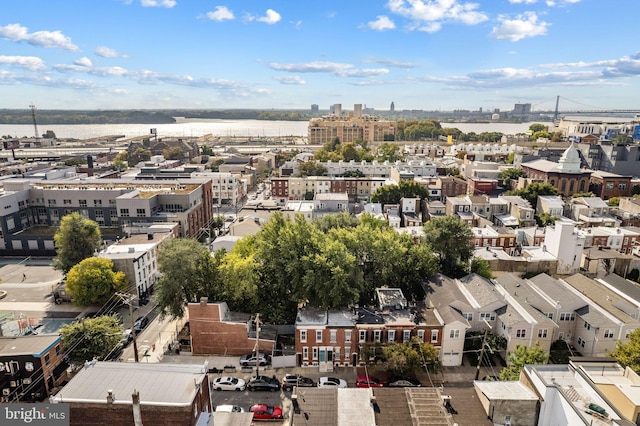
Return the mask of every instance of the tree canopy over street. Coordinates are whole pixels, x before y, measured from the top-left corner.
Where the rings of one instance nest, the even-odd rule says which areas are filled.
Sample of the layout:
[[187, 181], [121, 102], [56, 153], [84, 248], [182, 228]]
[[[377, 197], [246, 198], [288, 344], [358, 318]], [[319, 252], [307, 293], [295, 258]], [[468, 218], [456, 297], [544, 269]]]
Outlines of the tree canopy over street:
[[115, 272], [113, 269], [113, 263], [110, 259], [94, 257], [90, 257], [83, 260], [72, 268], [68, 273], [65, 282], [67, 291], [73, 299], [74, 303], [81, 306], [98, 304], [101, 305], [107, 302], [117, 292], [122, 291], [126, 291], [128, 284], [125, 274], [122, 272]]
[[427, 244], [416, 244], [412, 236], [398, 233], [383, 222], [366, 215], [360, 221], [346, 214], [308, 222], [300, 215], [293, 219], [276, 212], [258, 234], [244, 237], [230, 252], [218, 251], [212, 259], [205, 247], [193, 240], [172, 240], [160, 249], [158, 255], [159, 267], [163, 274], [155, 286], [155, 297], [163, 313], [175, 317], [183, 316], [186, 302], [197, 302], [202, 295], [212, 300], [226, 300], [231, 309], [246, 312], [260, 312], [268, 322], [278, 323], [294, 322], [298, 304], [303, 303], [322, 308], [346, 307], [356, 303], [371, 304], [374, 300], [375, 289], [384, 285], [401, 288], [407, 299], [422, 298], [422, 280], [438, 271], [438, 260]]
[[114, 316], [101, 316], [94, 318], [86, 318], [63, 326], [60, 331], [62, 338], [62, 344], [64, 352], [68, 354], [70, 361], [81, 363], [85, 361], [90, 361], [94, 358], [102, 360], [114, 350], [122, 339], [123, 335], [123, 329], [118, 318]]
[[96, 222], [85, 218], [77, 212], [75, 212], [63, 217], [61, 221], [60, 226], [56, 232], [54, 238], [57, 256], [54, 260], [54, 267], [62, 272], [67, 273], [74, 266], [84, 259], [93, 256], [95, 251], [100, 249], [102, 244], [102, 238], [100, 230]]
[[424, 226], [426, 242], [436, 255], [439, 261], [440, 271], [447, 276], [456, 277], [460, 277], [466, 273], [467, 265], [473, 254], [474, 248], [471, 242], [473, 235], [472, 231], [469, 225], [452, 216], [435, 217], [428, 222]]
[[546, 363], [549, 356], [540, 345], [537, 340], [533, 347], [518, 344], [513, 352], [509, 352], [508, 366], [501, 371], [500, 375], [500, 379], [505, 381], [512, 380], [519, 380], [521, 369], [528, 364], [542, 364]]

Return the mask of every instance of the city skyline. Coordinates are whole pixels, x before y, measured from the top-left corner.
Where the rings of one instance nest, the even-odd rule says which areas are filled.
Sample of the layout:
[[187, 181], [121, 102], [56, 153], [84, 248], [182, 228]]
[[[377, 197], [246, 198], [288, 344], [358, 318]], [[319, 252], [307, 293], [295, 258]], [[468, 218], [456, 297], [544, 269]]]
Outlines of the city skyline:
[[22, 109], [33, 103], [40, 109], [99, 109], [244, 108], [305, 109], [316, 103], [323, 111], [336, 102], [348, 108], [357, 102], [379, 110], [388, 110], [393, 100], [396, 109], [449, 110], [459, 109], [510, 110], [517, 103], [531, 103], [534, 110], [553, 110], [557, 94], [563, 97], [561, 109], [632, 109], [640, 107], [640, 55], [629, 32], [640, 9], [640, 3], [630, 0], [608, 1], [612, 21], [604, 19], [599, 2], [588, 0], [374, 0], [365, 3], [329, 1], [288, 2], [284, 0], [199, 2], [191, 0], [100, 0], [74, 3], [72, 11], [65, 0], [25, 0], [5, 3], [0, 24], [0, 108]]

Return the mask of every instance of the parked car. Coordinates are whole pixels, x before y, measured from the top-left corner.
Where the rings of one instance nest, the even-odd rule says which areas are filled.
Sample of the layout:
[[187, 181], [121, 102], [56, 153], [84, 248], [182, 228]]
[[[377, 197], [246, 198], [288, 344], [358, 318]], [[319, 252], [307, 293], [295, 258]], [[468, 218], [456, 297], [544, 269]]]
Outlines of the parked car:
[[323, 388], [347, 388], [347, 383], [345, 380], [337, 378], [331, 377], [320, 377], [318, 383], [318, 387]]
[[227, 390], [244, 391], [246, 387], [246, 384], [244, 380], [232, 377], [226, 376], [215, 378], [211, 383], [211, 388], [218, 391]]
[[238, 406], [232, 405], [220, 405], [215, 407], [215, 411], [218, 412], [224, 412], [239, 413], [243, 413], [245, 412], [244, 408]]
[[249, 391], [275, 391], [280, 390], [280, 383], [275, 377], [261, 376], [256, 377], [252, 377], [247, 384], [246, 387]]
[[260, 366], [264, 366], [271, 363], [271, 357], [259, 351], [257, 357], [255, 352], [251, 352], [253, 353], [246, 354], [240, 357], [240, 361], [239, 362], [241, 366], [255, 366], [258, 361]]
[[358, 376], [356, 382], [356, 387], [359, 388], [377, 388], [382, 387], [384, 386], [382, 381], [376, 378], [368, 376]]
[[134, 325], [136, 332], [137, 333], [141, 332], [148, 325], [149, 321], [149, 320], [146, 316], [144, 317], [139, 317], [135, 320]]
[[390, 387], [420, 387], [421, 383], [417, 380], [412, 378], [398, 378], [391, 380], [388, 385]]
[[253, 420], [276, 420], [283, 419], [283, 411], [281, 407], [264, 404], [256, 404], [251, 406], [250, 410], [253, 414]]
[[124, 347], [131, 343], [133, 339], [132, 329], [127, 329], [123, 332], [123, 336], [121, 340], [121, 345]]
[[287, 391], [291, 391], [294, 386], [301, 387], [316, 387], [316, 383], [311, 379], [307, 377], [302, 376], [293, 374], [287, 374], [282, 380], [282, 386], [283, 390]]

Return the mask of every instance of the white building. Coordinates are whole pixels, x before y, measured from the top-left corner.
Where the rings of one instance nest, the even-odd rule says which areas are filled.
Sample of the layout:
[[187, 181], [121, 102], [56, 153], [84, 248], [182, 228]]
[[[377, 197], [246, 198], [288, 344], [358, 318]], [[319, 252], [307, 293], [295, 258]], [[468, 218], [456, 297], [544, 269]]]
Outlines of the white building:
[[574, 222], [564, 221], [556, 221], [555, 226], [545, 228], [545, 239], [544, 248], [550, 253], [558, 259], [558, 265], [557, 274], [572, 274], [579, 271], [582, 254], [584, 247], [585, 237], [576, 232]]

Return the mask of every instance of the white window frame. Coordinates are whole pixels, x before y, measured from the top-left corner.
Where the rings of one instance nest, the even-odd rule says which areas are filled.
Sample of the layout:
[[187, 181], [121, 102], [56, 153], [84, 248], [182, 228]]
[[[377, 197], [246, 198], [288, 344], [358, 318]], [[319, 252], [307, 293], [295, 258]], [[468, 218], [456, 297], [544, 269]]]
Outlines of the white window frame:
[[388, 333], [388, 342], [394, 342], [395, 340], [395, 330], [389, 330]]
[[316, 342], [322, 342], [323, 335], [322, 330], [316, 330]]
[[337, 341], [337, 330], [330, 330], [330, 342], [332, 343], [336, 343]]
[[312, 360], [318, 360], [318, 356], [319, 352], [318, 347], [312, 347]]
[[307, 341], [307, 330], [300, 330], [300, 342], [302, 343], [306, 343]]
[[367, 332], [366, 330], [359, 330], [359, 341], [362, 342], [366, 342]]
[[352, 330], [345, 330], [345, 342], [351, 342], [352, 336]]
[[411, 337], [411, 331], [409, 330], [403, 330], [403, 343], [410, 341]]
[[306, 346], [305, 345], [302, 349], [303, 351], [302, 356], [303, 360], [308, 360], [309, 358], [309, 348]]

